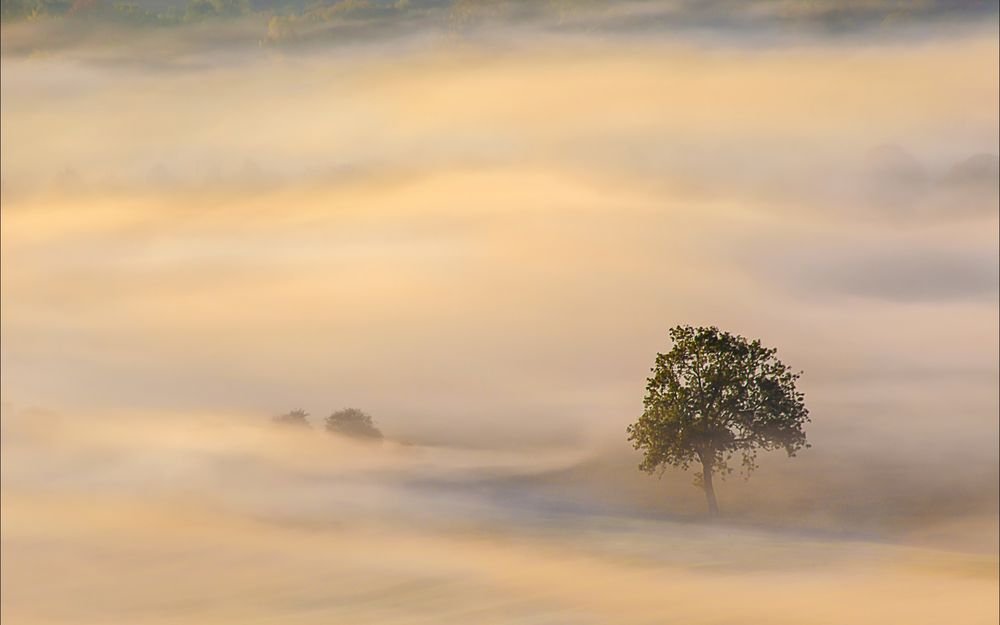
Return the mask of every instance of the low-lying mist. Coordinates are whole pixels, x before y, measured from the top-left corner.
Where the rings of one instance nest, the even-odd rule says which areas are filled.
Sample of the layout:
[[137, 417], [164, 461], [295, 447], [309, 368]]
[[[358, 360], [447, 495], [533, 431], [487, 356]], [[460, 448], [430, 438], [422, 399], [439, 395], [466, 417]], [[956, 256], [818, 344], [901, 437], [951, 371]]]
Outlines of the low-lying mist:
[[[244, 415], [202, 416], [158, 414], [109, 417], [7, 412], [3, 437], [4, 618], [11, 622], [66, 623], [147, 622], [164, 623], [261, 621], [314, 623], [463, 622], [688, 622], [837, 623], [934, 622], [980, 623], [995, 615], [996, 560], [989, 547], [951, 542], [944, 551], [940, 538], [988, 534], [994, 509], [973, 495], [988, 485], [970, 474], [967, 492], [922, 503], [938, 510], [918, 510], [916, 493], [933, 493], [934, 484], [916, 485], [920, 477], [883, 473], [875, 486], [855, 478], [861, 466], [842, 470], [805, 458], [802, 473], [762, 470], [752, 507], [746, 497], [725, 499], [738, 515], [749, 508], [772, 527], [694, 524], [663, 506], [648, 506], [653, 490], [594, 450], [578, 446], [494, 450], [413, 444], [356, 442], [320, 431], [254, 421]], [[812, 491], [813, 513], [840, 513], [821, 529], [804, 530], [795, 501], [805, 489]], [[875, 535], [864, 525], [875, 509], [926, 531]], [[682, 508], [698, 503], [673, 480], [658, 485], [656, 498]], [[711, 599], [719, 593], [745, 598], [737, 607]], [[776, 533], [773, 523], [800, 519], [796, 530]], [[872, 497], [892, 495], [879, 505]]]
[[[998, 468], [998, 48], [995, 11], [982, 27], [936, 28], [954, 15], [930, 2], [920, 32], [884, 34], [877, 2], [847, 39], [829, 35], [838, 16], [777, 42], [722, 18], [728, 3], [636, 3], [666, 22], [671, 10], [685, 27], [648, 27], [593, 8], [566, 17], [521, 8], [483, 29], [438, 28], [434, 11], [387, 26], [372, 17], [352, 37], [310, 39], [309, 45], [245, 44], [254, 19], [153, 29], [140, 45], [116, 25], [111, 40], [77, 33], [73, 17], [4, 22], [2, 73], [2, 450], [4, 623], [806, 623], [991, 623], [997, 620]], [[765, 454], [749, 482], [734, 475], [718, 485], [723, 519], [707, 525], [691, 473], [641, 474], [624, 429], [641, 411], [645, 378], [672, 325], [712, 325], [762, 340], [803, 376], [812, 446], [794, 458]], [[386, 441], [371, 445], [327, 434], [322, 418], [348, 405], [373, 414]], [[311, 413], [312, 429], [280, 427], [270, 417], [299, 407]], [[47, 41], [61, 27], [81, 35]]]

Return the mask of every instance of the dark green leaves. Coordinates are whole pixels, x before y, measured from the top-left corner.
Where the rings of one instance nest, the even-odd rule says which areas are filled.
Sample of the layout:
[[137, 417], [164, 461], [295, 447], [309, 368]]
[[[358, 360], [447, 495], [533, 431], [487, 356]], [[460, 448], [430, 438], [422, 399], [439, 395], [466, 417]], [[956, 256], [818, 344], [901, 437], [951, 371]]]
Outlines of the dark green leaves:
[[790, 456], [807, 444], [803, 426], [809, 419], [803, 394], [795, 388], [799, 375], [776, 358], [776, 350], [763, 346], [759, 340], [754, 341], [711, 327], [676, 326], [669, 332], [674, 347], [665, 354], [658, 354], [647, 383], [643, 414], [628, 429], [628, 439], [645, 454], [639, 468], [650, 473], [671, 466], [686, 469], [694, 459], [723, 474], [730, 472], [728, 462], [735, 453], [741, 456], [742, 472], [747, 475], [755, 468], [756, 450], [784, 449]]

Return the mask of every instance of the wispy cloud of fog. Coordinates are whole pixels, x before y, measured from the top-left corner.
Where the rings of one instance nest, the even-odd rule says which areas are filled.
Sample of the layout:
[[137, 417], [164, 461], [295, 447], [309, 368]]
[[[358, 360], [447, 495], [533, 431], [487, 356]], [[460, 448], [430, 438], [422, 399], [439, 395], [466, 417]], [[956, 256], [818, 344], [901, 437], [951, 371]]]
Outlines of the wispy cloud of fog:
[[[437, 48], [398, 59], [392, 49], [263, 59], [241, 65], [149, 76], [59, 58], [4, 61], [4, 386], [20, 405], [214, 407], [273, 412], [299, 402], [316, 411], [351, 402], [373, 409], [401, 431], [506, 433], [522, 427], [560, 437], [567, 424], [583, 422], [616, 434], [638, 408], [642, 378], [670, 323], [717, 323], [766, 338], [809, 374], [805, 382], [821, 393], [830, 367], [852, 368], [870, 362], [871, 392], [902, 369], [996, 372], [996, 185], [990, 184], [997, 133], [996, 41], [977, 37], [910, 47], [773, 49], [747, 54], [670, 44], [540, 45], [530, 54]], [[962, 202], [951, 202], [949, 185], [960, 185]], [[911, 202], [914, 176], [926, 184]], [[975, 411], [988, 423], [992, 402]]]
[[[319, 432], [248, 422], [247, 418], [133, 413], [125, 417], [5, 412], [3, 438], [3, 617], [14, 622], [94, 623], [123, 620], [160, 623], [237, 622], [252, 619], [313, 623], [466, 622], [550, 622], [643, 623], [652, 618], [679, 618], [694, 624], [738, 618], [744, 622], [880, 623], [889, 621], [977, 623], [995, 614], [996, 560], [993, 556], [802, 535], [781, 535], [750, 529], [693, 526], [642, 515], [596, 500], [593, 493], [609, 492], [576, 451], [562, 447], [518, 452], [350, 443]], [[610, 473], [619, 486], [639, 483]], [[707, 601], [721, 593], [738, 603]], [[982, 531], [967, 524], [950, 532]]]
[[822, 250], [813, 258], [802, 259], [793, 278], [805, 290], [815, 289], [835, 296], [850, 295], [865, 298], [885, 299], [906, 302], [958, 299], [977, 299], [991, 301], [996, 297], [998, 285], [997, 257], [995, 253], [970, 254], [959, 251], [938, 252], [934, 250], [919, 250], [908, 249], [899, 251], [856, 252], [845, 257], [836, 250], [824, 257]]

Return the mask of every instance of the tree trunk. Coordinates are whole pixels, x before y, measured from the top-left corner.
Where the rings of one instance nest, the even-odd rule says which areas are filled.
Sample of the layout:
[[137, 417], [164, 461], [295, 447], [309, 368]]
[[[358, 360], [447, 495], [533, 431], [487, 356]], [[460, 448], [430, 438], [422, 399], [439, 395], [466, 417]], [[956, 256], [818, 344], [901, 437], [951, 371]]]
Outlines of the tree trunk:
[[702, 476], [703, 488], [706, 496], [708, 507], [708, 513], [710, 517], [715, 517], [719, 516], [719, 510], [715, 494], [713, 483], [713, 468], [712, 464], [703, 460], [703, 471]]

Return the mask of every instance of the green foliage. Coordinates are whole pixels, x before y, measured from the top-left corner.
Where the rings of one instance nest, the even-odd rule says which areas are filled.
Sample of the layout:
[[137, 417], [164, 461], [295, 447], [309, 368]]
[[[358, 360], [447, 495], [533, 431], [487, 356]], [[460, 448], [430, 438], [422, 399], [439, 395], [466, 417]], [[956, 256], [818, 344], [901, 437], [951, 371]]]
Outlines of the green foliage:
[[27, 19], [33, 20], [58, 16], [65, 16], [72, 19], [77, 23], [88, 22], [99, 23], [103, 22], [129, 26], [164, 26], [179, 23], [179, 15], [176, 10], [168, 10], [162, 13], [156, 13], [133, 2], [120, 2], [112, 3], [105, 0], [32, 0], [0, 0], [2, 4], [2, 19], [7, 20]]
[[[554, 19], [557, 25], [591, 17], [598, 28], [601, 16], [608, 16], [606, 0], [253, 0], [146, 0], [84, 0], [83, 4], [105, 5], [98, 10], [83, 11], [93, 20], [103, 20], [128, 26], [171, 26], [200, 23], [205, 20], [237, 19], [251, 16], [261, 23], [270, 20], [263, 42], [275, 44], [302, 38], [337, 37], [346, 34], [385, 31], [396, 25], [403, 28], [417, 20], [436, 21], [459, 30], [489, 22], [510, 23], [533, 19]], [[953, 0], [867, 0], [853, 3], [840, 0], [787, 0], [774, 7], [774, 0], [731, 0], [707, 3], [690, 0], [677, 6], [677, 2], [653, 2], [650, 17], [667, 27], [682, 28], [712, 24], [722, 27], [766, 28], [771, 24], [831, 32], [846, 32], [874, 26], [888, 27], [920, 20], [993, 18], [997, 11], [997, 3], [984, 0], [961, 2]], [[0, 13], [4, 22], [76, 14], [71, 7], [75, 0], [0, 0]], [[612, 19], [607, 26], [613, 30], [617, 21]]]
[[227, 17], [235, 17], [248, 14], [252, 11], [248, 0], [188, 0], [184, 16], [184, 21], [199, 21], [206, 18]]
[[353, 22], [358, 25], [365, 24], [386, 23], [406, 8], [409, 2], [401, 1], [392, 3], [367, 0], [340, 0], [331, 3], [323, 0], [306, 4], [301, 11], [274, 15], [270, 17], [264, 42], [271, 44], [279, 44], [298, 39], [320, 36], [324, 33], [332, 34], [336, 25]]
[[669, 330], [673, 346], [667, 354], [658, 354], [647, 382], [644, 412], [627, 430], [629, 442], [644, 454], [640, 469], [649, 473], [660, 472], [671, 466], [686, 469], [697, 460], [708, 474], [708, 485], [704, 485], [706, 475], [699, 475], [696, 483], [710, 489], [712, 472], [731, 473], [730, 462], [734, 455], [740, 455], [743, 472], [747, 478], [756, 467], [757, 450], [784, 449], [790, 457], [808, 445], [802, 426], [809, 420], [803, 394], [795, 388], [799, 376], [776, 358], [776, 350], [762, 346], [759, 340], [751, 341], [713, 327], [678, 326]]
[[329, 432], [359, 439], [376, 440], [382, 440], [383, 436], [379, 429], [375, 426], [372, 417], [360, 410], [353, 408], [347, 408], [333, 413], [325, 419], [325, 429]]
[[70, 7], [70, 0], [1, 0], [0, 5], [0, 16], [3, 20], [16, 19], [36, 19], [47, 16], [60, 15], [67, 13]]
[[117, 3], [112, 6], [108, 12], [108, 19], [123, 24], [133, 26], [158, 26], [176, 23], [176, 19], [171, 20], [168, 14], [157, 14], [147, 10], [133, 3]]
[[277, 424], [284, 425], [288, 425], [302, 427], [311, 427], [311, 426], [307, 418], [309, 413], [301, 409], [296, 409], [284, 414], [272, 418], [272, 421]]

